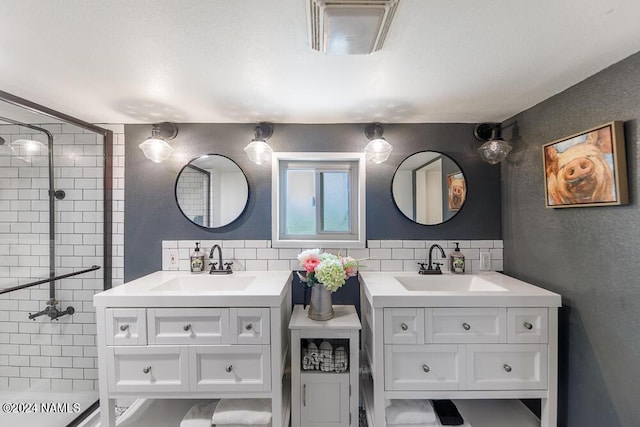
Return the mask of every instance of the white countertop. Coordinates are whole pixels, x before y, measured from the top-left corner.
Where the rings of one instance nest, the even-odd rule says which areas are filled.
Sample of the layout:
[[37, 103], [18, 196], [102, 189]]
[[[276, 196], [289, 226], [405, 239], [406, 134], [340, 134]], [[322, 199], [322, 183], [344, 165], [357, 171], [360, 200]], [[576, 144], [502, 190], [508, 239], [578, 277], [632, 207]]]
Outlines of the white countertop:
[[[403, 271], [395, 272], [371, 272], [361, 271], [359, 274], [360, 284], [368, 301], [375, 307], [557, 307], [561, 306], [561, 296], [555, 293], [500, 273], [488, 272], [458, 275], [446, 272], [441, 275], [420, 275], [416, 272]], [[438, 291], [418, 290], [408, 291], [397, 278], [421, 278], [412, 280], [427, 280], [440, 277], [453, 281], [457, 276], [462, 280], [469, 280], [475, 276], [505, 289], [505, 291], [460, 291], [443, 289]]]
[[[237, 271], [229, 275], [209, 275], [205, 273], [197, 274], [181, 271], [158, 271], [94, 295], [94, 306], [115, 307], [269, 307], [279, 307], [287, 292], [287, 287], [291, 285], [292, 271]], [[192, 289], [152, 289], [173, 280], [180, 280], [185, 283], [191, 281], [198, 282], [199, 287]], [[224, 280], [246, 280], [247, 284], [240, 289], [231, 289], [230, 285], [223, 289], [216, 289], [215, 282], [218, 278]], [[210, 288], [206, 282], [209, 278], [212, 282]]]

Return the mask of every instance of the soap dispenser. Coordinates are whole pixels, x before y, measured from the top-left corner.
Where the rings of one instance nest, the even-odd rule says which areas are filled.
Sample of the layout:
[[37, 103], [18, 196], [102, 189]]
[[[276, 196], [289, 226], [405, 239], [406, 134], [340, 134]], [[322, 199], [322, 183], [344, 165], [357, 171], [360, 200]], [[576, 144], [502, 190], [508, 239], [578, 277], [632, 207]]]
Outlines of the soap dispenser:
[[193, 273], [203, 273], [205, 264], [204, 254], [200, 250], [199, 246], [199, 242], [196, 242], [196, 246], [193, 253], [190, 257], [190, 271]]
[[453, 252], [450, 253], [450, 265], [449, 265], [451, 273], [462, 274], [465, 272], [465, 257], [459, 249], [459, 242], [453, 242], [456, 246]]

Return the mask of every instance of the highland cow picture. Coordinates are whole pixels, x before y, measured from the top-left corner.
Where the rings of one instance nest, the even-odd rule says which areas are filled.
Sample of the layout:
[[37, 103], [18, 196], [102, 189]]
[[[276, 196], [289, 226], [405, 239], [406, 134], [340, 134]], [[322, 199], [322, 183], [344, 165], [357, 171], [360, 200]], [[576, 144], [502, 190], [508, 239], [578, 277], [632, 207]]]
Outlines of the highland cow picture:
[[552, 208], [619, 205], [628, 203], [627, 173], [623, 126], [622, 122], [616, 121], [542, 146], [545, 182], [546, 206]]

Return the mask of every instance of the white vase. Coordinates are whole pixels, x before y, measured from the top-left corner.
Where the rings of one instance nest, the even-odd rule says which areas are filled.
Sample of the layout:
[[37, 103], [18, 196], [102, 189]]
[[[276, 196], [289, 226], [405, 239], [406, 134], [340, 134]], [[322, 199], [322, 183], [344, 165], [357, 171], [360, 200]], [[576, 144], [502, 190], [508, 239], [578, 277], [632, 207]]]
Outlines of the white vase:
[[311, 295], [308, 313], [308, 317], [313, 320], [322, 321], [328, 320], [334, 317], [334, 312], [332, 306], [331, 292], [323, 285], [319, 283], [314, 283], [311, 289]]

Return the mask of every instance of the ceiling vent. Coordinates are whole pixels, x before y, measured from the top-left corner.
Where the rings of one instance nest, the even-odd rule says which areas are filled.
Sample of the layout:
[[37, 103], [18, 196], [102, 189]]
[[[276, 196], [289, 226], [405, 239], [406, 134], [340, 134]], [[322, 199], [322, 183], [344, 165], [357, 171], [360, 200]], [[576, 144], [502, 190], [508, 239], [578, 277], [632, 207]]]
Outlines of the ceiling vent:
[[313, 49], [328, 54], [370, 54], [382, 48], [398, 6], [399, 0], [308, 0], [308, 8], [307, 13], [310, 44]]

